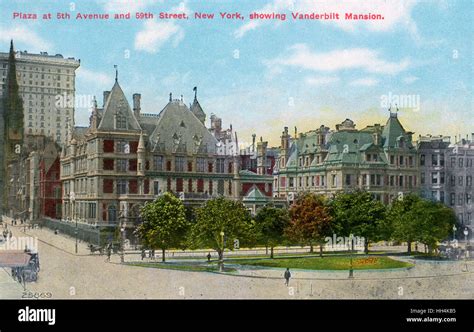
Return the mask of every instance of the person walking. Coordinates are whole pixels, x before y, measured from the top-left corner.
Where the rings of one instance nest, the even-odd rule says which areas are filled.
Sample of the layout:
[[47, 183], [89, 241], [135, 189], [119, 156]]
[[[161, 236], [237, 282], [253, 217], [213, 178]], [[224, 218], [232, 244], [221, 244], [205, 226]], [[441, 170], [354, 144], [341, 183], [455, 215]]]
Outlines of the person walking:
[[284, 274], [285, 281], [285, 285], [288, 286], [289, 284], [289, 283], [291, 276], [291, 271], [290, 273], [289, 268], [287, 268]]
[[142, 249], [141, 252], [141, 260], [145, 260], [143, 259], [147, 256], [146, 255], [145, 249]]
[[211, 259], [212, 256], [211, 256], [210, 252], [209, 252], [206, 257], [207, 257], [208, 263], [210, 263]]

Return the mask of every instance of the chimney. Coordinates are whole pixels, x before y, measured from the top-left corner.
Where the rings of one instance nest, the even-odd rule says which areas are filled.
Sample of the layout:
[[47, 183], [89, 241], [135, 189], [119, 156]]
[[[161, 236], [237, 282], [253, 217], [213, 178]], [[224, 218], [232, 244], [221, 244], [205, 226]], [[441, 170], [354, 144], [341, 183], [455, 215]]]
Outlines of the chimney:
[[110, 94], [110, 91], [104, 91], [103, 94], [103, 107], [105, 107], [105, 105]]
[[133, 95], [133, 111], [136, 117], [138, 117], [140, 116], [141, 106], [141, 95], [142, 94], [136, 93], [134, 94]]

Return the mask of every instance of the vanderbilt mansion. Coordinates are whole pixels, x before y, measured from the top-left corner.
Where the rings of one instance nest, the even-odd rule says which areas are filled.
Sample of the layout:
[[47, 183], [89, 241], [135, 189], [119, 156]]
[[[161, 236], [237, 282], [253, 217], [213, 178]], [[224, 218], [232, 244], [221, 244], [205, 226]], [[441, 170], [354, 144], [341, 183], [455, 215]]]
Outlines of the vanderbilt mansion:
[[130, 105], [117, 79], [112, 89], [104, 92], [102, 108], [94, 101], [88, 127], [69, 127], [65, 143], [59, 154], [61, 198], [57, 199], [54, 218], [98, 225], [121, 224], [131, 230], [139, 221], [139, 207], [167, 191], [175, 193], [187, 206], [199, 206], [212, 197], [222, 196], [241, 201], [253, 213], [266, 204], [281, 206], [290, 205], [298, 193], [307, 191], [330, 196], [342, 190], [364, 189], [373, 193], [375, 198], [386, 204], [409, 193], [418, 193], [426, 197], [441, 201], [455, 210], [461, 223], [470, 227], [472, 218], [472, 184], [474, 143], [467, 139], [450, 145], [441, 137], [420, 137], [416, 143], [413, 139], [413, 133], [404, 129], [396, 112], [391, 111], [385, 125], [376, 124], [360, 129], [348, 118], [333, 130], [323, 125], [312, 131], [291, 136], [286, 126], [281, 136], [281, 146], [269, 149], [267, 141], [260, 140], [245, 148], [239, 148], [237, 134], [231, 127], [223, 130], [221, 119], [212, 114], [210, 118], [210, 128], [206, 127], [206, 115], [198, 101], [196, 87], [193, 103], [187, 106], [182, 97], [174, 100], [170, 93], [168, 104], [158, 113], [141, 113], [141, 94], [134, 94]]

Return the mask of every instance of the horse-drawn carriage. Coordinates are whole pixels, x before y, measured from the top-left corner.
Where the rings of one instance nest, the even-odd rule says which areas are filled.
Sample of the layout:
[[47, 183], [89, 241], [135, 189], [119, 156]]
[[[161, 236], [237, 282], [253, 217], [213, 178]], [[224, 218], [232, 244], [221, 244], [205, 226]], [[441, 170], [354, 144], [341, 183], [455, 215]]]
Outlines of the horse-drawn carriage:
[[8, 250], [4, 251], [0, 251], [0, 267], [4, 267], [11, 268], [11, 272], [13, 279], [24, 285], [27, 282], [32, 282], [37, 281], [40, 269], [39, 258], [38, 253], [29, 251], [13, 250]]

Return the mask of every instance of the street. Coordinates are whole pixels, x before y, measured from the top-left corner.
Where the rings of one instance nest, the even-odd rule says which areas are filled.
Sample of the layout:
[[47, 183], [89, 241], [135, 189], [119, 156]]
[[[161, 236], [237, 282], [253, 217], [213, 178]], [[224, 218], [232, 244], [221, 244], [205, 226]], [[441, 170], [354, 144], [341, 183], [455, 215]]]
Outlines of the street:
[[[438, 263], [420, 262], [414, 268], [376, 272], [355, 272], [355, 279], [347, 279], [347, 271], [292, 271], [293, 276], [288, 287], [284, 285], [283, 270], [276, 269], [244, 270], [232, 275], [226, 275], [214, 273], [180, 271], [120, 265], [120, 255], [113, 255], [110, 262], [106, 262], [106, 256], [90, 255], [85, 243], [79, 243], [79, 255], [74, 254], [75, 240], [60, 234], [56, 235], [50, 230], [45, 228], [25, 231], [28, 236], [38, 236], [39, 252], [41, 267], [37, 283], [27, 283], [27, 291], [40, 298], [51, 295], [53, 299], [73, 299], [77, 298], [102, 299], [215, 299], [219, 298], [244, 299], [278, 298], [283, 299], [402, 299], [463, 298], [468, 299], [474, 297], [474, 267], [471, 262], [468, 272], [463, 272], [465, 262], [442, 262]], [[3, 270], [0, 273], [0, 298], [16, 298], [21, 297], [23, 290], [21, 286], [12, 282]], [[14, 236], [25, 236], [23, 227], [12, 227]]]

